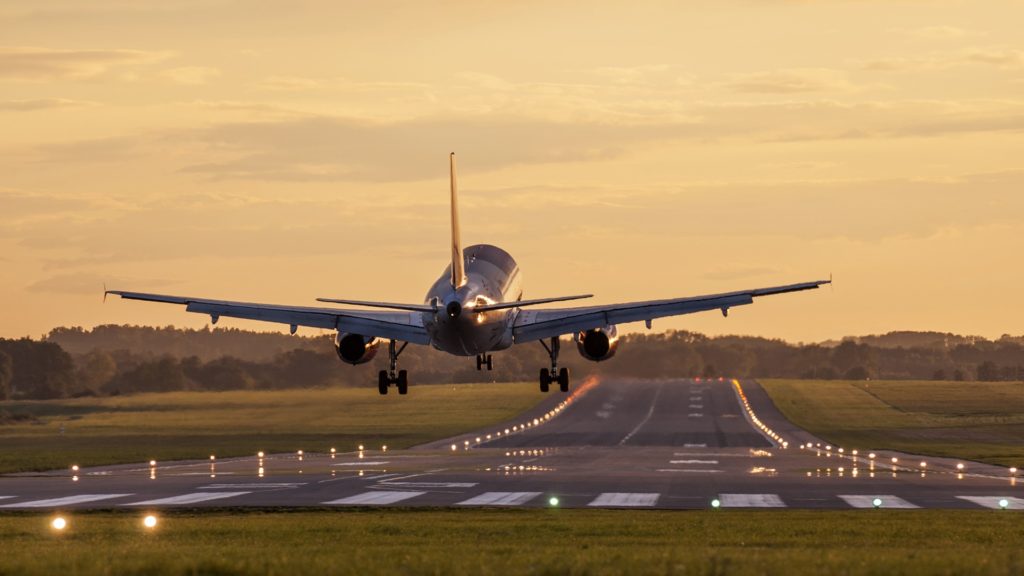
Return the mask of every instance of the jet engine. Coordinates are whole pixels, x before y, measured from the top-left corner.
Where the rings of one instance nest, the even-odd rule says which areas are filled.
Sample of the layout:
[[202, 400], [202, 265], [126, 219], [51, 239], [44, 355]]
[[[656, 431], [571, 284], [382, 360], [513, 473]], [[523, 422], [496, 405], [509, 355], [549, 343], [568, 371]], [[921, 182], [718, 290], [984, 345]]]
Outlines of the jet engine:
[[603, 361], [611, 358], [615, 355], [618, 345], [617, 328], [613, 325], [584, 331], [576, 334], [575, 339], [579, 353], [586, 359], [597, 362]]
[[343, 362], [354, 365], [362, 364], [370, 361], [375, 357], [379, 346], [379, 340], [375, 338], [367, 337], [358, 334], [348, 333], [338, 333], [335, 340], [335, 347], [338, 356]]

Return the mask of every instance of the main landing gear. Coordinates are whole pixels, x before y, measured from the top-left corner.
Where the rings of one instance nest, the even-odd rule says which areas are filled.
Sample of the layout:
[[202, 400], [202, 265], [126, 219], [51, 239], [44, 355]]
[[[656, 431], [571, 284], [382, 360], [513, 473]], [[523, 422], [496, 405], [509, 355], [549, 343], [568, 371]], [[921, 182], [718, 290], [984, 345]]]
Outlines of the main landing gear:
[[399, 356], [409, 343], [405, 341], [401, 347], [396, 349], [396, 340], [389, 340], [389, 370], [381, 370], [378, 375], [378, 387], [380, 395], [387, 395], [389, 386], [393, 384], [396, 386], [400, 395], [407, 395], [408, 387], [408, 379], [406, 370], [397, 370], [397, 361]]
[[485, 365], [488, 371], [492, 371], [492, 356], [489, 354], [478, 354], [476, 357], [476, 365], [478, 371], [482, 370]]
[[558, 369], [557, 364], [557, 360], [560, 348], [560, 341], [558, 337], [554, 337], [550, 339], [550, 346], [542, 340], [540, 342], [547, 352], [551, 361], [551, 368], [542, 368], [540, 371], [540, 388], [541, 392], [548, 392], [551, 384], [557, 382], [561, 392], [568, 392], [569, 388], [569, 372], [567, 368]]

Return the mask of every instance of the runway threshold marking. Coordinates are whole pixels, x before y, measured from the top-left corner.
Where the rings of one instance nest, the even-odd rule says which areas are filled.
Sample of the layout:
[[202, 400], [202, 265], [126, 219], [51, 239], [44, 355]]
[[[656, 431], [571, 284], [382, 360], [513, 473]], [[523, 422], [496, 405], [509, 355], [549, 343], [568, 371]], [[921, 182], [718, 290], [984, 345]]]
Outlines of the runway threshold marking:
[[874, 508], [874, 499], [878, 498], [881, 502], [880, 508], [905, 509], [915, 509], [920, 507], [894, 495], [839, 495], [839, 497], [855, 508]]
[[0, 496], [0, 500], [5, 499], [15, 498], [15, 496]]
[[456, 503], [460, 505], [472, 506], [475, 505], [512, 506], [522, 505], [539, 496], [541, 492], [486, 492], [472, 498]]
[[787, 506], [777, 494], [720, 494], [719, 499], [722, 507], [746, 508], [780, 508]]
[[171, 497], [143, 501], [124, 504], [122, 506], [176, 505], [187, 504], [192, 504], [206, 501], [222, 499], [240, 496], [252, 493], [249, 491], [239, 491], [235, 492], [198, 492]]
[[383, 486], [393, 486], [407, 488], [471, 488], [477, 486], [477, 482], [399, 482], [386, 481], [379, 483]]
[[228, 483], [211, 484], [198, 487], [198, 490], [244, 489], [270, 489], [297, 488], [306, 485], [306, 482], [300, 482], [296, 483], [236, 483], [232, 484]]
[[650, 507], [656, 504], [660, 495], [659, 493], [602, 493], [587, 505], [593, 507]]
[[0, 507], [5, 508], [35, 508], [56, 507], [125, 497], [134, 495], [130, 493], [123, 493], [121, 494], [85, 494], [74, 496], [31, 501], [12, 504], [7, 504]]
[[957, 496], [957, 498], [968, 501], [987, 508], [996, 509], [1000, 509], [1000, 500], [1006, 500], [1008, 504], [1007, 509], [1014, 510], [1024, 510], [1024, 499], [1015, 497], [989, 496]]
[[721, 473], [724, 471], [717, 469], [657, 469], [656, 472], [683, 473], [709, 473], [713, 474], [717, 473]]
[[392, 504], [420, 496], [427, 493], [423, 491], [371, 491], [356, 495], [322, 503], [326, 505], [381, 505]]

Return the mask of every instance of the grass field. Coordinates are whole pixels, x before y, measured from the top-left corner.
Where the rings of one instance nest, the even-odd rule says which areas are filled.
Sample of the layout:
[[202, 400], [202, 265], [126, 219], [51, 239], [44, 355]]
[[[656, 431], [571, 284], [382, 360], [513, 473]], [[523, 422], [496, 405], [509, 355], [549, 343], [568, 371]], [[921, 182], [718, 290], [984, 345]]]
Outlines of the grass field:
[[836, 445], [862, 449], [890, 449], [922, 454], [963, 458], [1007, 466], [1024, 467], [1024, 383], [1014, 382], [852, 381], [763, 380], [762, 384], [784, 415], [793, 422]]
[[1020, 515], [1008, 511], [713, 511], [479, 510], [378, 509], [370, 510], [275, 512], [252, 511], [178, 512], [165, 514], [151, 533], [143, 533], [140, 513], [86, 513], [69, 516], [68, 530], [58, 535], [49, 528], [50, 515], [33, 514], [0, 514], [0, 574], [278, 574], [282, 575], [325, 574], [704, 574], [715, 575], [740, 574], [1020, 574], [1024, 566], [1024, 532], [1019, 529]]
[[[259, 451], [325, 451], [334, 446], [340, 451], [352, 451], [360, 444], [402, 448], [468, 431], [515, 416], [544, 399], [533, 384], [520, 383], [414, 387], [407, 396], [380, 396], [375, 389], [323, 389], [255, 392], [189, 392], [33, 402], [0, 402], [0, 413], [8, 413], [7, 424], [0, 425], [0, 472], [57, 469], [76, 463], [83, 466], [145, 461], [151, 459], [164, 460], [249, 455]], [[33, 421], [19, 421], [18, 415], [29, 415]]]

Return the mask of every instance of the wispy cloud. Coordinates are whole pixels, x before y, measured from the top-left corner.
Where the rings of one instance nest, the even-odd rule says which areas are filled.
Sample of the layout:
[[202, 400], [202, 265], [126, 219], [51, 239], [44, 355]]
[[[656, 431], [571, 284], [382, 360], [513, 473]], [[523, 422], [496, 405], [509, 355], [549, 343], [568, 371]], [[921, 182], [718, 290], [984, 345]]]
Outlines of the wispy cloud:
[[0, 101], [0, 111], [29, 112], [33, 111], [88, 107], [98, 105], [94, 102], [59, 98], [38, 98], [34, 99], [12, 100]]
[[725, 85], [738, 92], [775, 94], [787, 94], [843, 90], [852, 89], [852, 85], [848, 80], [844, 72], [838, 70], [819, 68], [809, 68], [807, 69], [788, 69], [739, 75], [735, 77]]
[[0, 79], [9, 80], [43, 81], [61, 79], [74, 79], [94, 77], [114, 69], [128, 66], [153, 63], [169, 57], [170, 53], [123, 49], [57, 49], [37, 47], [0, 47]]
[[175, 83], [185, 85], [203, 85], [221, 76], [222, 74], [221, 70], [212, 67], [192, 66], [174, 68], [162, 71], [159, 75]]

